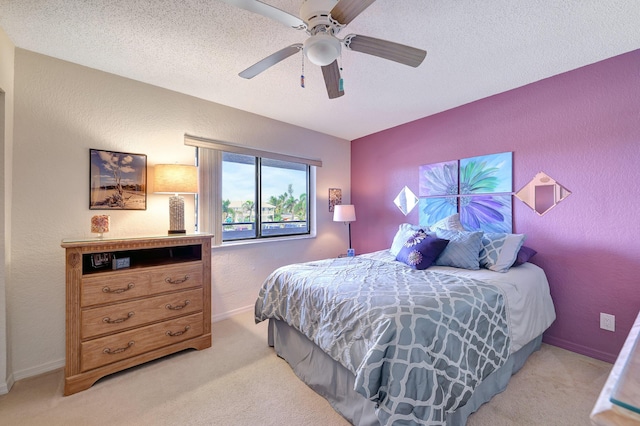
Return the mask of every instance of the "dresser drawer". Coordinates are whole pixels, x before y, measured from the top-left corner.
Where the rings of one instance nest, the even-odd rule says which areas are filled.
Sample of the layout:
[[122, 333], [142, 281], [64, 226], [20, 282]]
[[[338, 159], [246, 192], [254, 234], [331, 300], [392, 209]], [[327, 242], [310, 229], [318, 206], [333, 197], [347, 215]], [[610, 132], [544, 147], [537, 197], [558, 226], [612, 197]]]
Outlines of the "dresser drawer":
[[81, 307], [110, 303], [171, 291], [202, 286], [202, 265], [200, 261], [165, 266], [123, 271], [104, 272], [83, 276], [81, 282]]
[[203, 311], [203, 299], [202, 288], [192, 290], [187, 290], [180, 292], [156, 296], [146, 299], [115, 304], [83, 310], [81, 314], [81, 339], [86, 339], [103, 334], [117, 332], [121, 330], [196, 312]]
[[88, 341], [81, 344], [81, 370], [86, 371], [147, 352], [152, 350], [196, 337], [203, 334], [203, 314], [200, 313], [178, 318], [109, 336]]

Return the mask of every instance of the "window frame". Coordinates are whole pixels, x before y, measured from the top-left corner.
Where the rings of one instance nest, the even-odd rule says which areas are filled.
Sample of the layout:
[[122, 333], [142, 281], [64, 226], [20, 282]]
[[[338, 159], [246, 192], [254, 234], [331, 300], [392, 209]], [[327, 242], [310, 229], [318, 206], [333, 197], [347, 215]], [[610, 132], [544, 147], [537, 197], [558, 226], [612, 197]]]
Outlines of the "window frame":
[[[212, 242], [213, 247], [246, 244], [263, 243], [269, 241], [276, 241], [315, 238], [317, 217], [316, 199], [317, 195], [316, 181], [317, 167], [322, 167], [322, 161], [262, 150], [185, 134], [184, 141], [185, 145], [196, 148], [196, 161], [199, 171], [199, 192], [196, 198], [196, 232], [205, 232], [214, 234]], [[263, 236], [254, 238], [223, 241], [222, 204], [222, 162], [223, 152], [236, 153], [263, 158], [303, 164], [307, 166], [307, 220], [308, 232], [284, 235]], [[256, 194], [260, 199], [260, 206], [262, 203], [259, 185], [257, 186]], [[256, 220], [257, 226], [261, 226], [261, 221]], [[258, 234], [262, 233], [261, 228]], [[256, 212], [256, 217], [260, 215]]]
[[[279, 160], [275, 160], [265, 157], [258, 157], [241, 154], [254, 160], [250, 163], [253, 169], [254, 183], [254, 192], [253, 196], [254, 210], [253, 212], [255, 219], [251, 224], [254, 228], [249, 236], [225, 239], [225, 233], [224, 226], [229, 226], [226, 222], [223, 224], [222, 237], [222, 242], [227, 243], [237, 241], [254, 240], [259, 239], [308, 235], [311, 229], [310, 223], [311, 213], [309, 207], [308, 198], [310, 191], [310, 165], [288, 161]], [[263, 226], [267, 222], [263, 220], [263, 206], [269, 202], [263, 199], [264, 167], [272, 167], [276, 168], [279, 166], [267, 164], [271, 161], [292, 164], [300, 164], [300, 171], [304, 173], [304, 185], [303, 192], [307, 199], [305, 217], [305, 225], [302, 232], [278, 233], [275, 231], [270, 234]], [[225, 159], [225, 154], [230, 154], [226, 151], [221, 151], [222, 155], [222, 163], [227, 162], [233, 162], [229, 159]], [[223, 165], [222, 182], [224, 186], [224, 167]], [[225, 198], [221, 197], [220, 201], [224, 204]], [[284, 223], [285, 221], [278, 222], [272, 221], [272, 223]], [[232, 155], [241, 155], [233, 153]]]

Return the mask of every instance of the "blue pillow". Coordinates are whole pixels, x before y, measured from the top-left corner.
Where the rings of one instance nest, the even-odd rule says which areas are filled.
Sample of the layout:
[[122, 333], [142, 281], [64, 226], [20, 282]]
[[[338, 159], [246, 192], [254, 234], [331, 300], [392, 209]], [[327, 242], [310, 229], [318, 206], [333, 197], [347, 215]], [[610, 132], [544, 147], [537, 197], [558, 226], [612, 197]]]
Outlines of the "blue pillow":
[[473, 270], [480, 270], [479, 257], [480, 251], [482, 247], [482, 238], [483, 232], [479, 231], [471, 232], [465, 232], [453, 230], [447, 230], [439, 228], [435, 230], [436, 236], [450, 241], [442, 253], [436, 260], [434, 265], [443, 266], [449, 266]]
[[525, 234], [489, 233], [484, 233], [482, 240], [482, 248], [480, 254], [480, 265], [484, 268], [498, 272], [507, 272], [516, 260], [519, 251], [525, 239]]
[[429, 236], [423, 232], [417, 232], [408, 239], [403, 246], [396, 257], [396, 260], [400, 261], [415, 269], [422, 270], [426, 269], [433, 264], [434, 260], [439, 256], [448, 244], [447, 240]]

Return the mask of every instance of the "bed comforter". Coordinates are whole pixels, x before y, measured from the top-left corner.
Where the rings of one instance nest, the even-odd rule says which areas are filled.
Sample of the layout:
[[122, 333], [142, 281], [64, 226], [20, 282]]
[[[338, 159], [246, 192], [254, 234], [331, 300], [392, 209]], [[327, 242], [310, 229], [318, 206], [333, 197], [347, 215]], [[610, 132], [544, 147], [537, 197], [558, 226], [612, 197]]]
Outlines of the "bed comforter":
[[271, 318], [284, 321], [298, 330], [356, 376], [356, 391], [377, 404], [376, 412], [381, 424], [416, 424], [433, 425], [444, 424], [447, 414], [464, 405], [481, 381], [505, 363], [510, 353], [511, 342], [504, 296], [499, 288], [474, 279], [427, 270], [413, 270], [398, 262], [385, 262], [369, 258], [353, 257], [326, 260], [286, 266], [276, 270], [265, 280], [255, 306], [256, 323]]

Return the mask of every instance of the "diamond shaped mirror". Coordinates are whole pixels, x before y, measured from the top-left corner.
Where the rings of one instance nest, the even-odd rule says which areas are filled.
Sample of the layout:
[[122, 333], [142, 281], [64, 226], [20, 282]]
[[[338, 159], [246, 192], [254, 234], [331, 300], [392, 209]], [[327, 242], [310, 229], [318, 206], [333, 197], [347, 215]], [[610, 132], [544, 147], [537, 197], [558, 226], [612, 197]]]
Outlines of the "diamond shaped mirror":
[[540, 172], [527, 184], [514, 195], [528, 206], [539, 215], [542, 216], [570, 195], [572, 192], [567, 189], [543, 172]]
[[400, 191], [400, 192], [394, 200], [395, 204], [405, 216], [409, 214], [418, 203], [418, 199], [412, 191], [406, 186]]

